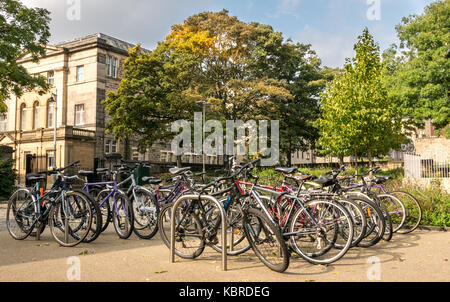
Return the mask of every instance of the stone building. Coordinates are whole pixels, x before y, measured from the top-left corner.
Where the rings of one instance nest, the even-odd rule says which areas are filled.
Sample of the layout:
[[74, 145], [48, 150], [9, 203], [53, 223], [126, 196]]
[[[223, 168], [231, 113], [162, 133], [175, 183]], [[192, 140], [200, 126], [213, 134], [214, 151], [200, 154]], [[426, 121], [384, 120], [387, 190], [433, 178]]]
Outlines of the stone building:
[[[15, 167], [20, 175], [19, 184], [24, 183], [25, 175], [52, 168], [53, 166], [62, 167], [76, 160], [80, 161], [80, 169], [92, 169], [96, 160], [98, 167], [108, 167], [110, 163], [108, 154], [120, 154], [123, 159], [128, 152], [128, 158], [134, 160], [145, 160], [153, 163], [176, 164], [176, 158], [170, 151], [170, 142], [160, 142], [155, 144], [143, 154], [138, 152], [136, 139], [130, 138], [126, 141], [116, 141], [113, 134], [105, 133], [105, 126], [109, 119], [101, 102], [106, 98], [106, 92], [116, 90], [119, 86], [123, 71], [123, 63], [128, 54], [128, 49], [134, 47], [134, 45], [104, 34], [99, 33], [51, 45], [46, 45], [46, 56], [37, 63], [32, 62], [31, 56], [25, 55], [18, 62], [27, 69], [30, 74], [44, 76], [53, 87], [49, 93], [41, 96], [35, 91], [28, 92], [19, 98], [12, 95], [7, 101], [8, 111], [0, 116], [0, 144], [12, 148]], [[184, 164], [202, 164], [202, 155], [186, 155], [181, 159]], [[217, 158], [208, 156], [205, 160], [207, 164], [217, 164]], [[54, 131], [56, 121], [56, 155], [54, 144]], [[56, 116], [55, 113], [55, 104], [52, 100], [56, 100]], [[144, 48], [143, 52], [151, 52]]]
[[[27, 54], [18, 61], [30, 74], [44, 76], [53, 87], [49, 93], [41, 96], [35, 91], [27, 92], [20, 98], [13, 96], [7, 101], [8, 111], [0, 117], [0, 144], [14, 148], [15, 167], [20, 175], [19, 183], [23, 183], [25, 174], [51, 168], [55, 163], [58, 168], [80, 159], [80, 168], [94, 168], [94, 158], [98, 159], [98, 167], [107, 165], [106, 153], [119, 153], [123, 155], [125, 151], [123, 142], [115, 142], [113, 134], [105, 134], [105, 125], [108, 119], [101, 101], [105, 99], [106, 92], [117, 89], [121, 80], [123, 62], [127, 56], [127, 50], [134, 45], [103, 34], [94, 34], [81, 38], [46, 46], [46, 57], [42, 58], [39, 63], [35, 64]], [[135, 144], [131, 138], [129, 145], [132, 157], [136, 159], [147, 159], [150, 155], [137, 153]], [[54, 150], [54, 131], [56, 121], [56, 150]], [[55, 113], [55, 104], [52, 100], [52, 94], [56, 100], [56, 116]]]

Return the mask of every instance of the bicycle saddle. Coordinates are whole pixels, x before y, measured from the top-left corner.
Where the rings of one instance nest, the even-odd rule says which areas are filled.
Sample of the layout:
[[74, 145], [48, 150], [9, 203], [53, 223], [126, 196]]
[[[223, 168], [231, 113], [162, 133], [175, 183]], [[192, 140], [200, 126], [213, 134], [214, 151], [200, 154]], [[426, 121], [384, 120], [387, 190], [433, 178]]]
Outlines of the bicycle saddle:
[[78, 174], [82, 176], [89, 176], [94, 175], [94, 172], [92, 171], [91, 171], [82, 170], [78, 171]]
[[333, 185], [334, 183], [333, 179], [329, 177], [327, 177], [321, 176], [321, 177], [315, 180], [315, 182], [319, 184], [323, 187], [327, 187]]
[[160, 183], [163, 181], [160, 179], [158, 179], [151, 176], [144, 176], [143, 178], [142, 176], [142, 181], [147, 183], [150, 184], [155, 184], [155, 185]]
[[292, 174], [298, 171], [297, 168], [276, 168], [275, 171], [280, 172], [286, 174]]
[[183, 168], [179, 168], [173, 167], [175, 168], [171, 168], [170, 167], [169, 172], [174, 175], [178, 175], [190, 170], [192, 168], [188, 167]]
[[303, 175], [295, 176], [296, 179], [303, 180], [313, 180], [317, 178], [315, 175], [311, 174], [306, 174], [308, 175]]
[[97, 173], [104, 173], [109, 171], [109, 169], [107, 168], [98, 168], [96, 169]]
[[26, 177], [29, 181], [33, 181], [46, 180], [46, 177], [44, 176], [42, 176], [38, 174], [27, 174]]

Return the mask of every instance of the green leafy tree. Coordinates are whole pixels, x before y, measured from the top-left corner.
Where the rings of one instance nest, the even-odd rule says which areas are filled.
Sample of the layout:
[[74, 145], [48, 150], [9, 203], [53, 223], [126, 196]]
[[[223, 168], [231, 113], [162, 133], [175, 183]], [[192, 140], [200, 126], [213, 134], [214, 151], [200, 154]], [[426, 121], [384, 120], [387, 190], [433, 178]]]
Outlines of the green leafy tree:
[[388, 97], [402, 109], [403, 116], [411, 118], [415, 125], [422, 127], [424, 120], [432, 119], [437, 129], [442, 128], [450, 123], [450, 103], [449, 99], [450, 83], [450, 0], [440, 0], [432, 3], [426, 7], [423, 15], [414, 15], [403, 18], [402, 22], [396, 28], [400, 41], [400, 45], [394, 45], [383, 54], [386, 67], [384, 71], [384, 82], [388, 90]]
[[290, 144], [285, 153], [300, 147], [304, 140], [308, 140], [313, 137], [308, 130], [313, 131], [310, 120], [317, 112], [317, 102], [312, 98], [320, 89], [320, 82], [314, 83], [320, 79], [319, 67], [320, 62], [308, 45], [296, 44], [284, 40], [281, 33], [274, 31], [270, 26], [257, 23], [246, 23], [228, 15], [227, 10], [214, 13], [204, 12], [190, 17], [181, 24], [174, 25], [170, 34], [161, 42], [151, 54], [142, 53], [138, 48], [133, 49], [125, 63], [125, 75], [117, 92], [110, 92], [105, 102], [106, 108], [112, 118], [107, 128], [118, 136], [135, 134], [139, 136], [142, 148], [148, 147], [157, 140], [167, 138], [171, 135], [167, 130], [170, 122], [180, 119], [192, 120], [194, 111], [201, 111], [201, 106], [196, 101], [207, 100], [212, 104], [208, 108], [208, 118], [215, 118], [220, 120], [279, 119], [283, 138], [289, 136], [291, 141], [281, 141], [281, 148]]
[[46, 9], [36, 8], [28, 8], [19, 1], [13, 0], [0, 0], [0, 112], [4, 112], [7, 110], [5, 100], [9, 98], [12, 93], [20, 98], [24, 91], [29, 91], [38, 88], [41, 94], [48, 90], [48, 85], [43, 77], [34, 77], [28, 73], [26, 69], [18, 64], [17, 60], [26, 54], [30, 54], [34, 62], [38, 62], [40, 57], [45, 56], [45, 44], [47, 44], [50, 34], [49, 30], [50, 14]]
[[367, 156], [371, 165], [374, 156], [387, 154], [391, 148], [398, 148], [403, 139], [401, 132], [402, 128], [401, 116], [393, 103], [388, 100], [387, 93], [382, 84], [382, 65], [378, 47], [366, 27], [355, 45], [356, 56], [352, 60], [347, 59], [343, 72], [335, 77], [320, 98], [322, 115], [318, 122], [320, 130], [320, 137], [319, 142], [322, 148], [327, 154], [342, 158], [347, 155], [362, 156]]
[[[15, 181], [17, 177], [17, 171], [13, 168], [14, 164], [14, 160], [10, 159], [0, 159], [0, 198], [3, 199], [8, 199], [11, 195], [15, 189]], [[1, 158], [1, 153], [0, 156]]]

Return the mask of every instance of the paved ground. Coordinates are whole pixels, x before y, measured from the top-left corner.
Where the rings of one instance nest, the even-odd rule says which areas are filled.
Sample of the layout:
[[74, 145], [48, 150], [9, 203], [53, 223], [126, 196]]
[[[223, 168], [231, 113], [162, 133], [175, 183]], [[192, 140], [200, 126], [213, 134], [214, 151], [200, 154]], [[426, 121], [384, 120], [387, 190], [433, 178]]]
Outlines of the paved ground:
[[171, 281], [232, 281], [236, 282], [281, 281], [303, 282], [308, 281], [369, 281], [367, 273], [376, 271], [377, 266], [366, 262], [374, 255], [380, 259], [379, 269], [381, 281], [450, 281], [450, 266], [448, 260], [450, 256], [450, 233], [444, 232], [418, 230], [408, 235], [394, 235], [392, 242], [383, 242], [367, 249], [358, 248], [352, 249], [339, 262], [326, 266], [312, 265], [299, 258], [293, 258], [287, 271], [282, 274], [272, 272], [259, 262], [251, 251], [239, 257], [229, 257], [228, 272], [221, 272], [221, 255], [208, 248], [197, 260], [177, 259], [176, 263], [169, 263], [169, 251], [160, 239], [158, 233], [153, 240], [140, 240], [134, 234], [127, 240], [121, 240], [115, 234], [112, 226], [94, 242], [89, 244], [81, 244], [73, 248], [65, 248], [58, 246], [47, 228], [39, 242], [31, 237], [23, 241], [14, 241], [5, 230], [4, 220], [1, 220], [0, 230], [0, 281], [67, 281], [67, 272], [72, 270], [73, 263], [68, 262], [69, 257], [74, 256], [79, 258], [80, 262], [81, 281], [136, 281], [140, 282]]

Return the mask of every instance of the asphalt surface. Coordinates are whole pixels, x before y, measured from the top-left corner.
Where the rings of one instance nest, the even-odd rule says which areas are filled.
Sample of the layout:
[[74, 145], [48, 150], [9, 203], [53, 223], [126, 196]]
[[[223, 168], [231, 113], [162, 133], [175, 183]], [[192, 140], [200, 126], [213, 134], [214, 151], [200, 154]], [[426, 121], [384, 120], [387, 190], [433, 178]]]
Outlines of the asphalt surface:
[[[22, 241], [15, 241], [6, 230], [4, 219], [4, 206], [0, 206], [0, 281], [76, 281], [73, 276], [81, 281], [136, 281], [140, 282], [181, 281], [199, 282], [204, 281], [235, 282], [271, 282], [283, 281], [287, 282], [336, 281], [382, 281], [450, 281], [450, 234], [446, 232], [418, 230], [408, 235], [395, 235], [390, 242], [382, 242], [371, 248], [353, 248], [339, 261], [330, 265], [313, 265], [296, 256], [291, 259], [289, 269], [282, 274], [271, 271], [261, 263], [252, 251], [236, 257], [228, 257], [228, 271], [221, 271], [221, 255], [208, 247], [198, 259], [190, 260], [177, 258], [176, 263], [170, 263], [168, 249], [161, 240], [158, 233], [152, 240], [142, 240], [133, 235], [127, 240], [119, 239], [111, 225], [95, 242], [70, 248], [61, 247], [55, 242], [47, 228], [38, 242], [32, 236]], [[74, 273], [74, 263], [79, 263], [75, 270], [80, 274]]]

